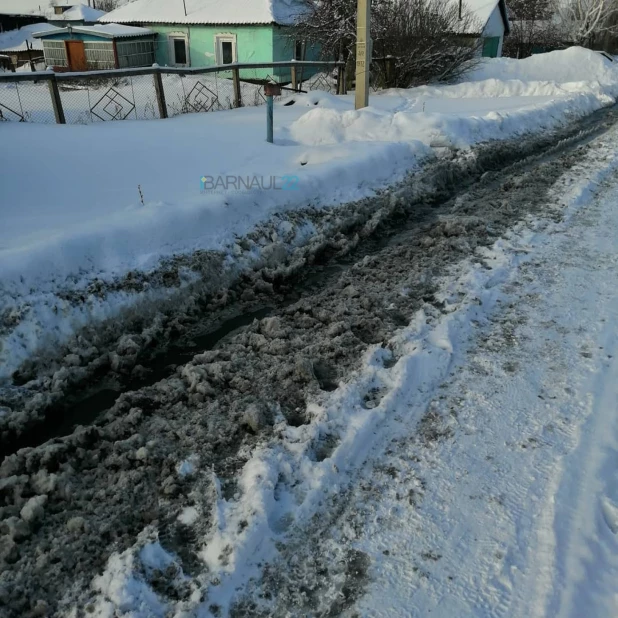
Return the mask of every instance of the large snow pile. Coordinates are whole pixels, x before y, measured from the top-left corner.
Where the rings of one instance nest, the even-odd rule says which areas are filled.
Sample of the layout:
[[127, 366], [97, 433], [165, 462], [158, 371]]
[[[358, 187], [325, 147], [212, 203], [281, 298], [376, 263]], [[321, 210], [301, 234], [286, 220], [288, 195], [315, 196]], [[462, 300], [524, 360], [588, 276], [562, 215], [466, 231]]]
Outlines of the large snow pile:
[[42, 40], [31, 36], [35, 33], [58, 29], [57, 27], [47, 23], [37, 23], [24, 26], [21, 28], [0, 33], [0, 50], [4, 52], [10, 52], [25, 51], [29, 48], [35, 50], [43, 50]]
[[[353, 96], [338, 97], [318, 92], [297, 96], [293, 105], [277, 106], [275, 145], [265, 143], [265, 108], [251, 108], [179, 117], [165, 121], [132, 121], [66, 126], [6, 123], [1, 127], [0, 240], [0, 380], [9, 376], [24, 360], [68, 338], [86, 324], [112, 317], [140, 300], [159, 298], [162, 291], [114, 292], [103, 296], [89, 293], [92, 280], [111, 284], [131, 271], [152, 272], [163, 258], [209, 249], [225, 252], [229, 263], [236, 263], [235, 240], [277, 212], [295, 210], [310, 205], [321, 208], [370, 196], [377, 189], [396, 183], [418, 162], [432, 155], [432, 147], [466, 148], [478, 143], [552, 128], [613, 103], [618, 95], [618, 70], [600, 55], [579, 48], [522, 61], [498, 60], [486, 62], [467, 82], [453, 86], [392, 90], [371, 97], [371, 107], [355, 112]], [[201, 179], [230, 176], [247, 181], [257, 178], [261, 188], [236, 190], [231, 184], [202, 192]], [[272, 177], [277, 177], [279, 189], [268, 188]], [[295, 180], [281, 191], [283, 177]], [[259, 247], [252, 258], [260, 259]], [[293, 242], [303, 242], [300, 234]]]
[[556, 51], [537, 55], [521, 60], [505, 58], [486, 60], [470, 74], [466, 76], [466, 81], [481, 81], [489, 79], [507, 80], [540, 81], [564, 83], [575, 82], [592, 82], [596, 81], [607, 84], [615, 83], [616, 77], [616, 64], [602, 54], [598, 52], [579, 47], [574, 47], [561, 51]]

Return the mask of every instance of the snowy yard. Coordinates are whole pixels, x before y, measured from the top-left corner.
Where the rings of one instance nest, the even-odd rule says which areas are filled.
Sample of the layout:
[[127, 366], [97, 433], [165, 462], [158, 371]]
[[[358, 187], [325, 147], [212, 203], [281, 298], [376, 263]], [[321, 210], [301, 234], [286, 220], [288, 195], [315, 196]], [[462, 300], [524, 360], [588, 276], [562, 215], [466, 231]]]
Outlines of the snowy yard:
[[[594, 52], [573, 49], [519, 61], [489, 60], [462, 84], [381, 92], [364, 111], [354, 112], [352, 98], [311, 92], [275, 109], [275, 145], [265, 143], [265, 110], [252, 108], [168, 119], [78, 126], [2, 124], [0, 207], [0, 390], [0, 445], [7, 455], [0, 465], [0, 610], [15, 618], [34, 612], [70, 618], [259, 617], [602, 617], [615, 615], [618, 568], [618, 340], [615, 327], [618, 308], [618, 112], [610, 107], [618, 96], [618, 67]], [[186, 333], [186, 348], [143, 367], [140, 354], [171, 333]], [[289, 189], [229, 189], [239, 178], [278, 179]], [[81, 402], [70, 397], [103, 374], [104, 390]], [[211, 320], [218, 330], [200, 339], [199, 323]], [[203, 186], [221, 176], [217, 191]]]

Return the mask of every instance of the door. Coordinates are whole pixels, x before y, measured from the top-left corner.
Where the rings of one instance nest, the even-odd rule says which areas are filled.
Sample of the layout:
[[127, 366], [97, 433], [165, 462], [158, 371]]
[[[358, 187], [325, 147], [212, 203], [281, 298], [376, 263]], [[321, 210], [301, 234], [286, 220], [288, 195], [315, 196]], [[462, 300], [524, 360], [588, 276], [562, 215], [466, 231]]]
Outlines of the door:
[[87, 71], [88, 69], [85, 50], [84, 41], [65, 41], [69, 71]]
[[483, 48], [482, 55], [483, 57], [496, 58], [498, 54], [500, 42], [500, 37], [487, 37], [483, 39]]

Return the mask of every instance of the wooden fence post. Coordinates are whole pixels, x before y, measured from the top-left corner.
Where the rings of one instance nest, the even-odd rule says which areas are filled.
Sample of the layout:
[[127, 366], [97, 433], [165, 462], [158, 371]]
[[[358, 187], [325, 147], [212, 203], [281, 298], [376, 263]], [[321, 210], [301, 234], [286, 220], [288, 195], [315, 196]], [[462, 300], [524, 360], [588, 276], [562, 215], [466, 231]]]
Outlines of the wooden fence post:
[[386, 88], [392, 88], [396, 86], [394, 86], [395, 78], [395, 57], [388, 55], [385, 60]]
[[161, 73], [159, 68], [155, 68], [153, 75], [155, 90], [156, 94], [159, 113], [160, 118], [163, 119], [168, 117], [165, 95], [162, 79]]
[[347, 94], [346, 74], [345, 65], [338, 66], [337, 81], [337, 95], [343, 95]]
[[233, 68], [232, 71], [233, 78], [234, 98], [234, 107], [239, 109], [242, 105], [242, 100], [240, 84], [239, 68]]
[[293, 89], [295, 93], [298, 89], [297, 75], [296, 66], [292, 66], [291, 69], [291, 81], [292, 89]]
[[48, 83], [54, 112], [55, 118], [57, 124], [66, 124], [64, 112], [57, 82], [56, 75], [52, 73], [48, 79]]

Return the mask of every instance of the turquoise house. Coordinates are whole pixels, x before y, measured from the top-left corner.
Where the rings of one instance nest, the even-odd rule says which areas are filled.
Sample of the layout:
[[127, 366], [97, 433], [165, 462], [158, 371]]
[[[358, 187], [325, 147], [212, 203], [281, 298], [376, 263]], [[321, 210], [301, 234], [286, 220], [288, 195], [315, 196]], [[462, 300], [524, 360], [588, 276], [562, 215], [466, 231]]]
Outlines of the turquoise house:
[[[300, 0], [137, 0], [102, 16], [98, 22], [121, 24], [147, 28], [156, 34], [156, 61], [160, 66], [183, 67], [206, 67], [236, 63], [270, 63], [280, 61], [317, 59], [317, 52], [296, 40], [292, 26], [301, 14], [303, 5]], [[290, 69], [276, 69], [269, 68], [241, 71], [241, 78], [265, 79], [271, 77], [283, 82], [291, 80]]]

